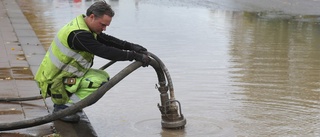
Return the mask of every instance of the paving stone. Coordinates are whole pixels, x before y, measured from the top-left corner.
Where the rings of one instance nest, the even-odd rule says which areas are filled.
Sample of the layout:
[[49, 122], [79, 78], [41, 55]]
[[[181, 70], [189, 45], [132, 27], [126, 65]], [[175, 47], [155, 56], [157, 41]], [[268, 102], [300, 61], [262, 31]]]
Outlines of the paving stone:
[[23, 45], [41, 45], [41, 44], [37, 37], [27, 36], [22, 36], [24, 37], [19, 37], [19, 42]]
[[31, 66], [38, 65], [39, 67], [38, 63], [39, 65], [43, 59], [44, 55], [30, 55], [32, 56], [27, 56], [27, 58], [26, 58]]
[[[21, 46], [24, 52], [24, 54], [29, 55], [37, 55], [41, 54], [39, 55], [44, 55], [46, 52], [42, 46], [41, 44], [37, 45], [33, 45], [23, 44]], [[38, 65], [41, 63], [36, 64]]]
[[15, 32], [11, 31], [1, 31], [1, 34], [3, 38], [3, 40], [5, 44], [14, 43], [18, 43], [18, 38], [16, 36]]
[[38, 65], [30, 65], [30, 67], [28, 68], [30, 68], [32, 73], [34, 74], [32, 75], [36, 75], [37, 71], [39, 67]]
[[[0, 69], [6, 68], [10, 68], [9, 62], [7, 61], [3, 61], [3, 63], [0, 59]], [[1, 55], [0, 57], [1, 59]]]
[[18, 37], [28, 36], [35, 37], [36, 37], [36, 35], [34, 31], [32, 29], [28, 30], [24, 30], [16, 29], [15, 32]]
[[20, 47], [18, 43], [9, 43], [7, 44], [3, 44], [6, 46], [4, 46], [7, 52], [7, 54], [24, 54], [24, 53], [21, 46]]
[[17, 30], [32, 30], [32, 26], [31, 28], [30, 24], [12, 24], [13, 28], [15, 28]]
[[29, 67], [29, 65], [27, 61], [25, 60], [9, 60], [10, 66], [13, 67]]

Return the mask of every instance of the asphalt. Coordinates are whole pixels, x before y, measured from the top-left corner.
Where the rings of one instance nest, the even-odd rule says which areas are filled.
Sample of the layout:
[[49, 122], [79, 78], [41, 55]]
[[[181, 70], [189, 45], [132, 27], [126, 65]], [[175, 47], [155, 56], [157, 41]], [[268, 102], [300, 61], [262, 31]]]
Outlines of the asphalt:
[[[15, 0], [0, 0], [0, 98], [15, 98], [24, 97], [39, 96], [39, 90], [37, 85], [33, 78], [46, 52], [36, 35], [33, 29], [19, 7]], [[64, 137], [73, 137], [84, 136], [88, 137], [93, 136], [97, 136], [84, 112], [81, 115], [82, 118], [80, 122], [72, 124], [63, 122], [58, 120], [42, 125], [21, 129], [5, 131], [0, 131], [0, 137], [5, 136], [49, 136], [54, 134], [58, 134]], [[49, 98], [45, 100], [37, 100], [18, 102], [0, 102], [0, 123], [8, 123], [32, 119], [51, 114], [53, 105]]]

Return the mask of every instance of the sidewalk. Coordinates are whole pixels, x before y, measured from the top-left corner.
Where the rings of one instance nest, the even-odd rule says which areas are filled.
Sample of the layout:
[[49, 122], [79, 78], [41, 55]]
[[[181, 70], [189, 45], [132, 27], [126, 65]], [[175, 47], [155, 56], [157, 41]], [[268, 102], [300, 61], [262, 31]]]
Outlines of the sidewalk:
[[[35, 73], [45, 54], [45, 51], [32, 28], [17, 4], [14, 0], [0, 0], [0, 98], [10, 97], [8, 98], [39, 96], [39, 90], [36, 83], [33, 79]], [[81, 136], [92, 136], [96, 136], [94, 131], [91, 126], [84, 113], [83, 113], [81, 122], [74, 124], [70, 124], [57, 120], [57, 121], [34, 127], [23, 129], [7, 131], [0, 131], [0, 137], [4, 136], [24, 134], [30, 136], [46, 136], [54, 133], [58, 133], [63, 136]], [[1, 123], [15, 122], [18, 121], [35, 118], [47, 115], [51, 112], [53, 105], [49, 97], [46, 101], [42, 100], [15, 102], [8, 103], [0, 102], [0, 119]]]

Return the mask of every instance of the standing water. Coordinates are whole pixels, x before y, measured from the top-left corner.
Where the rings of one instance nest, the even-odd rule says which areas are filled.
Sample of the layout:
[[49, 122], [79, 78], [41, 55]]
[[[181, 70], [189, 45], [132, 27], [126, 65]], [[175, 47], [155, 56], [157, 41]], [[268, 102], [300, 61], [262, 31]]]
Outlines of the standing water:
[[[257, 2], [252, 0], [144, 0], [109, 0], [108, 3], [112, 6], [116, 13], [112, 23], [107, 29], [106, 33], [127, 41], [140, 44], [156, 55], [165, 63], [172, 77], [176, 100], [181, 101], [182, 111], [187, 120], [187, 126], [182, 130], [167, 130], [161, 128], [161, 122], [160, 113], [156, 105], [160, 102], [159, 91], [154, 87], [158, 80], [152, 67], [141, 68], [131, 74], [114, 87], [101, 99], [95, 104], [86, 108], [85, 111], [99, 136], [133, 136], [164, 137], [181, 136], [185, 137], [206, 136], [320, 136], [320, 110], [320, 59], [320, 23], [320, 13], [316, 13], [319, 2], [307, 0], [302, 2], [294, 0], [289, 1], [273, 0], [269, 1], [265, 0]], [[79, 14], [83, 14], [94, 1], [68, 0], [32, 0], [27, 2], [23, 0], [18, 0], [19, 4], [38, 36], [43, 45], [47, 50], [52, 39], [60, 28]], [[106, 70], [112, 77], [131, 62], [118, 62]], [[93, 68], [98, 68], [109, 62], [97, 57]]]

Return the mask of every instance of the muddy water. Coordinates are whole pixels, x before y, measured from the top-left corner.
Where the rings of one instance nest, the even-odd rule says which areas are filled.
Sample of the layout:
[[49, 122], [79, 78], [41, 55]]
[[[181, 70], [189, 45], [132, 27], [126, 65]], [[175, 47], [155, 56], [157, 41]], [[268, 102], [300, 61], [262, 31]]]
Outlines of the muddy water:
[[[175, 131], [162, 129], [160, 122], [160, 113], [156, 105], [160, 101], [158, 92], [155, 88], [157, 78], [151, 67], [143, 68], [137, 70], [114, 87], [100, 100], [95, 104], [85, 109], [88, 116], [99, 136], [150, 136], [161, 137], [184, 136], [189, 137], [202, 136], [319, 136], [320, 96], [320, 32], [319, 15], [315, 1], [279, 1], [275, 0], [255, 2], [251, 0], [244, 1], [230, 0], [192, 0], [188, 1], [180, 0], [129, 0], [125, 1], [111, 0], [109, 2], [115, 10], [116, 14], [111, 25], [105, 32], [128, 41], [138, 43], [142, 45], [162, 59], [168, 68], [172, 78], [176, 97], [182, 104], [182, 112], [188, 121], [184, 130]], [[48, 47], [51, 40], [60, 27], [77, 15], [83, 13], [93, 1], [48, 0], [38, 1], [34, 0], [26, 2], [22, 0], [17, 0], [44, 46]], [[106, 69], [112, 77], [130, 62], [120, 62]], [[96, 58], [94, 67], [98, 68], [108, 62], [102, 59]]]

